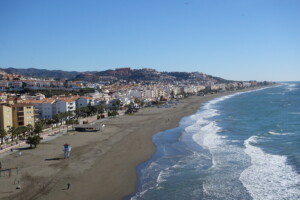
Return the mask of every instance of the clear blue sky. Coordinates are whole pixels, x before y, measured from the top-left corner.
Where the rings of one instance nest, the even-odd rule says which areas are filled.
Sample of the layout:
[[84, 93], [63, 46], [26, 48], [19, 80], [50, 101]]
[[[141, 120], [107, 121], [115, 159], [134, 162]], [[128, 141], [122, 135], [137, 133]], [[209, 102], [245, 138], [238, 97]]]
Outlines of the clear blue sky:
[[268, 80], [272, 81], [293, 80], [300, 81], [300, 0], [148, 0], [34, 0], [0, 0], [0, 67], [60, 69], [70, 71], [98, 71], [121, 67], [144, 68], [154, 68], [160, 71], [198, 71], [213, 75], [235, 80]]

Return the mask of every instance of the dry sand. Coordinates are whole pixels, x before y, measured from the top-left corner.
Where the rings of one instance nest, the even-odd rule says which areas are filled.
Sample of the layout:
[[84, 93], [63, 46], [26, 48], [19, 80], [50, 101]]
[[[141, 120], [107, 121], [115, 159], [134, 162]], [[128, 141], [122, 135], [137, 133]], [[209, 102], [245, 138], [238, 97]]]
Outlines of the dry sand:
[[[211, 99], [223, 95], [230, 93], [226, 92], [221, 94], [208, 95], [203, 97], [195, 96], [183, 99], [177, 105], [173, 104], [171, 108], [146, 108], [132, 115], [126, 115], [104, 121], [106, 127], [102, 132], [82, 133], [77, 133], [74, 135], [65, 135], [53, 140], [42, 143], [36, 149], [22, 150], [23, 154], [20, 158], [17, 152], [0, 159], [3, 168], [10, 168], [19, 167], [18, 172], [12, 169], [12, 176], [0, 177], [0, 199], [7, 200], [27, 200], [31, 199], [48, 200], [83, 200], [87, 199], [92, 200], [112, 200], [121, 199], [125, 196], [134, 192], [137, 180], [136, 166], [142, 162], [150, 158], [155, 151], [155, 147], [152, 141], [152, 136], [161, 131], [177, 127], [179, 122], [182, 117], [195, 113], [201, 104]], [[68, 159], [63, 159], [63, 144], [68, 143], [72, 146], [71, 157]], [[67, 183], [70, 183], [70, 189], [67, 189]], [[22, 189], [15, 189], [19, 184]]]

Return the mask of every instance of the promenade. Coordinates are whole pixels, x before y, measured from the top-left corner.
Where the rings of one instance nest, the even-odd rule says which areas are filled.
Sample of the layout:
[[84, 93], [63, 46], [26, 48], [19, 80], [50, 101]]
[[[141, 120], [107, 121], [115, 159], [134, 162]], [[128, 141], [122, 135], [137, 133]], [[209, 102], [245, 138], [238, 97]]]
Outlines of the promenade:
[[[50, 128], [40, 133], [40, 137], [42, 138], [41, 142], [43, 142], [51, 140], [57, 138], [57, 137], [67, 133], [68, 131], [72, 131], [73, 127], [73, 125], [61, 125], [59, 126], [54, 128]], [[20, 140], [18, 141], [14, 141], [13, 143], [9, 144], [5, 144], [1, 145], [0, 155], [0, 159], [1, 158], [12, 153], [16, 150], [18, 150], [21, 148], [29, 147], [25, 140]], [[103, 113], [105, 118], [98, 119], [97, 121], [97, 115], [89, 117], [82, 118], [78, 118], [79, 124], [83, 124], [84, 120], [85, 121], [89, 124], [93, 124], [99, 122], [105, 121], [108, 118], [107, 113]], [[120, 110], [118, 115], [124, 115], [125, 112]]]

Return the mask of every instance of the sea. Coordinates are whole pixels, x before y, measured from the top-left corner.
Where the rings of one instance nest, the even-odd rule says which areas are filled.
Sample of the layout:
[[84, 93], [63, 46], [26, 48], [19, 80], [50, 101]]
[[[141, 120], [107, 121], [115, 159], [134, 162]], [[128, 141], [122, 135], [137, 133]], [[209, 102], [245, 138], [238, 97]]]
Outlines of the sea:
[[197, 200], [201, 199], [212, 200], [300, 200], [300, 82], [288, 82], [269, 87], [247, 92], [242, 92], [214, 99], [206, 103], [194, 114], [181, 119], [179, 127], [161, 132], [153, 136], [153, 141], [156, 146], [156, 152], [151, 158], [137, 167], [138, 181], [136, 192], [124, 199], [139, 200]]

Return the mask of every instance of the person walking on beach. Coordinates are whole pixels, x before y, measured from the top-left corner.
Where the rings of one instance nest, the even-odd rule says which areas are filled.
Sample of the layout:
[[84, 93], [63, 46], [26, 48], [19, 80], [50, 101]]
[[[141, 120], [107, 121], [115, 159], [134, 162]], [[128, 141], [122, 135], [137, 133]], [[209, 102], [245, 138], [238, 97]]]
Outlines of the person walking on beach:
[[70, 189], [70, 183], [67, 184], [67, 189]]

